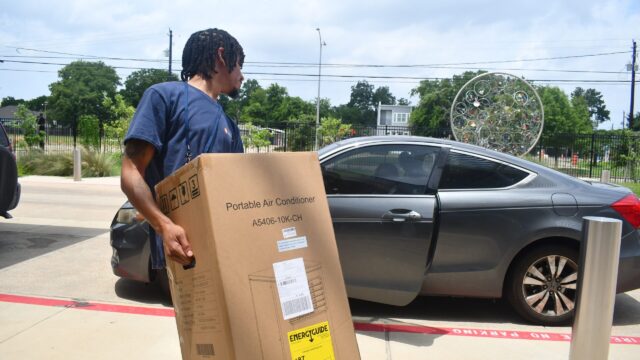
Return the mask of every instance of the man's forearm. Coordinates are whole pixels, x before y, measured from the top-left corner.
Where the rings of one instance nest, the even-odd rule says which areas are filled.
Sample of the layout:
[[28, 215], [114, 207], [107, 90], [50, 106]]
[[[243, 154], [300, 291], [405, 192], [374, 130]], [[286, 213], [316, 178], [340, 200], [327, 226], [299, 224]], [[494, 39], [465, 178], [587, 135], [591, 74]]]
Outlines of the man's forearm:
[[121, 180], [121, 188], [131, 203], [147, 220], [154, 229], [158, 232], [162, 224], [170, 221], [161, 211], [157, 205], [149, 187], [133, 164], [125, 164], [128, 160], [123, 160], [123, 166]]

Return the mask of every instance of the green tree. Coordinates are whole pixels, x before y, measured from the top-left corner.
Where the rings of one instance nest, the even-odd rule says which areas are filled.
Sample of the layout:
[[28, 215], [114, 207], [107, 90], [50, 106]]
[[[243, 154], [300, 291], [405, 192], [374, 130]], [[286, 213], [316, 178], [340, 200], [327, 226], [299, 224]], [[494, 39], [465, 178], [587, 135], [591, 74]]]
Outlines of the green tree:
[[116, 89], [120, 82], [118, 75], [112, 67], [106, 65], [102, 62], [95, 62], [75, 61], [64, 67], [59, 72], [59, 80], [50, 85], [51, 94], [48, 109], [50, 116], [62, 124], [72, 125], [75, 129], [81, 116], [92, 116], [103, 121], [108, 120], [110, 116], [109, 109], [103, 105], [104, 96], [113, 99], [116, 93]]
[[234, 118], [240, 122], [246, 122], [242, 117], [243, 108], [249, 104], [250, 99], [254, 93], [257, 89], [263, 90], [256, 79], [249, 79], [244, 82], [237, 98], [236, 99], [232, 99], [225, 95], [221, 95], [219, 99], [220, 104], [222, 105], [227, 115]]
[[100, 130], [99, 119], [94, 115], [81, 115], [79, 119], [78, 128], [79, 139], [81, 144], [88, 148], [92, 150], [99, 150], [100, 140]]
[[631, 120], [631, 116], [627, 115], [627, 117], [625, 120], [627, 127], [635, 131], [636, 131], [640, 130], [640, 112], [636, 112], [634, 117]]
[[2, 99], [0, 106], [4, 107], [6, 106], [17, 105], [22, 104], [26, 102], [24, 99], [17, 99], [11, 96], [7, 96]]
[[396, 98], [392, 94], [387, 86], [379, 87], [373, 92], [372, 101], [374, 109], [375, 110], [380, 102], [383, 105], [396, 105]]
[[117, 139], [122, 155], [123, 149], [123, 141], [135, 111], [135, 108], [126, 103], [122, 95], [117, 94], [113, 100], [107, 97], [104, 98], [102, 105], [109, 109], [109, 110], [112, 115], [111, 121], [105, 124], [104, 129], [106, 138]]
[[271, 134], [269, 129], [260, 128], [250, 123], [246, 124], [246, 126], [248, 131], [247, 134], [242, 136], [243, 144], [248, 148], [256, 148], [259, 153], [261, 148], [269, 146], [271, 143]]
[[20, 103], [22, 104], [17, 105], [17, 109], [15, 115], [17, 119], [21, 120], [20, 126], [23, 134], [24, 144], [26, 148], [30, 148], [37, 147], [42, 139], [43, 140], [45, 135], [44, 132], [39, 131], [36, 117], [27, 107], [24, 103]]
[[412, 112], [410, 122], [415, 134], [435, 136], [436, 135], [450, 135], [450, 112], [452, 104], [459, 90], [471, 79], [487, 71], [478, 71], [474, 72], [468, 71], [460, 75], [454, 75], [452, 79], [432, 80], [422, 80], [419, 85], [410, 92], [412, 96], [419, 95], [418, 104]]
[[581, 111], [580, 106], [585, 107], [579, 100], [576, 104], [578, 109], [574, 110], [570, 101], [566, 94], [559, 87], [548, 87], [544, 86], [537, 89], [542, 101], [544, 108], [544, 121], [543, 138], [549, 139], [558, 134], [571, 134], [592, 132], [593, 128], [589, 118], [585, 116], [584, 107]]
[[338, 118], [324, 118], [321, 120], [321, 124], [318, 130], [320, 141], [319, 146], [324, 146], [332, 143], [342, 139], [350, 134], [352, 128], [350, 124], [343, 124]]
[[124, 82], [124, 88], [119, 92], [127, 102], [136, 108], [140, 100], [146, 89], [155, 84], [167, 81], [178, 81], [179, 79], [177, 75], [168, 73], [166, 70], [154, 69], [142, 69], [131, 73]]
[[584, 98], [586, 104], [588, 108], [589, 116], [594, 123], [594, 128], [596, 128], [599, 123], [610, 120], [610, 111], [606, 107], [605, 103], [603, 99], [603, 95], [598, 91], [590, 88], [585, 90], [578, 86], [571, 94], [572, 100], [579, 97]]
[[398, 105], [410, 105], [410, 104], [409, 100], [408, 100], [404, 98], [400, 98], [399, 100], [398, 98]]
[[32, 99], [25, 102], [26, 105], [30, 110], [40, 112], [44, 112], [45, 110], [45, 103], [48, 103], [49, 96], [43, 95]]

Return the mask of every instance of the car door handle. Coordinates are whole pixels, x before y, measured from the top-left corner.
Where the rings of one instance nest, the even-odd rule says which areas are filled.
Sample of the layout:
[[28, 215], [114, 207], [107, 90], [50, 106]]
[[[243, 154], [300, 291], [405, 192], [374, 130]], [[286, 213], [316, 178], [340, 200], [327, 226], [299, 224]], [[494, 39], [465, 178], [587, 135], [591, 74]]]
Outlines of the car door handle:
[[409, 220], [418, 220], [422, 218], [421, 214], [417, 212], [412, 210], [402, 209], [394, 209], [389, 211], [382, 216], [382, 219], [389, 220], [389, 219], [396, 222], [401, 222]]

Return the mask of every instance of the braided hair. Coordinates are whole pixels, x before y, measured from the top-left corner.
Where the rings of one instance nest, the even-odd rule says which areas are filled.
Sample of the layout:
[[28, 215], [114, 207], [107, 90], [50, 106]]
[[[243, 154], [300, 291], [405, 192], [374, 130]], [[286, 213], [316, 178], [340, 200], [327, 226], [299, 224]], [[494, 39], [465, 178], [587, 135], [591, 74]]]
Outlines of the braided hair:
[[181, 77], [182, 81], [187, 81], [195, 75], [199, 75], [208, 80], [212, 78], [215, 72], [215, 61], [218, 55], [218, 49], [222, 47], [224, 49], [223, 56], [227, 68], [230, 74], [238, 63], [241, 68], [245, 57], [242, 47], [235, 38], [225, 31], [213, 28], [200, 31], [193, 33], [185, 44], [182, 57], [182, 66]]

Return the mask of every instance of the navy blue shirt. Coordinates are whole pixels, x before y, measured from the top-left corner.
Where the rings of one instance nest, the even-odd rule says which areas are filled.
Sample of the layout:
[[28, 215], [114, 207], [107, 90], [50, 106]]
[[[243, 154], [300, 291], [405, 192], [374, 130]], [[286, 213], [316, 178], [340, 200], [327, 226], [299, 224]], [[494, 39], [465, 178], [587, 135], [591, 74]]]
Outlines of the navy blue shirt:
[[[148, 166], [145, 175], [145, 179], [155, 197], [154, 185], [185, 164], [187, 156], [187, 136], [191, 147], [191, 159], [202, 153], [240, 153], [244, 151], [239, 129], [236, 124], [227, 117], [219, 103], [200, 90], [183, 82], [167, 82], [154, 85], [146, 90], [137, 108], [124, 141], [135, 139], [142, 140], [153, 145], [155, 149], [155, 154]], [[162, 241], [150, 227], [152, 267], [157, 270], [165, 266]]]

